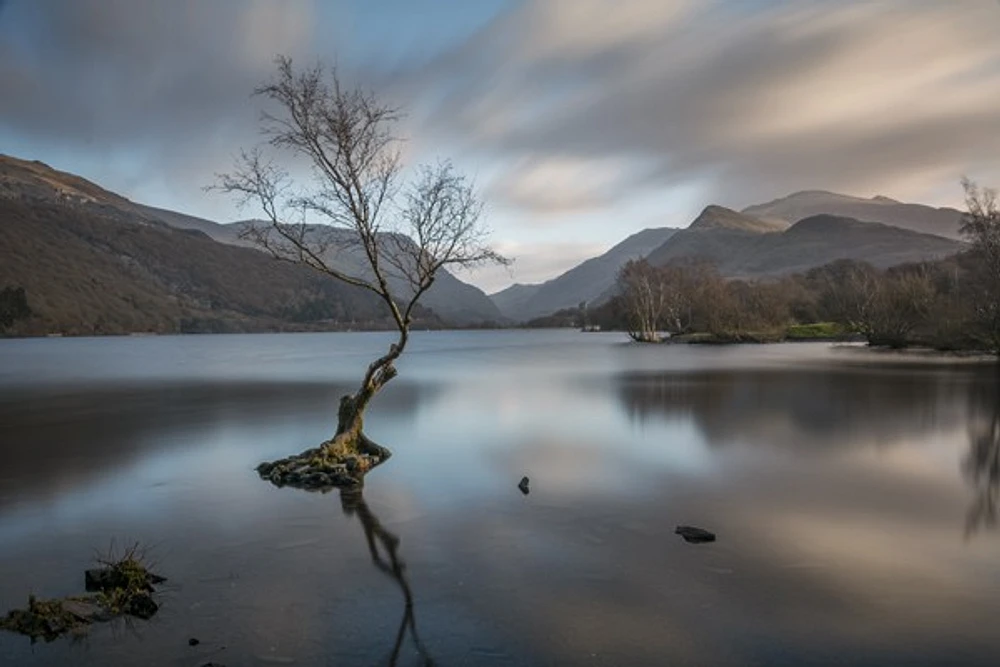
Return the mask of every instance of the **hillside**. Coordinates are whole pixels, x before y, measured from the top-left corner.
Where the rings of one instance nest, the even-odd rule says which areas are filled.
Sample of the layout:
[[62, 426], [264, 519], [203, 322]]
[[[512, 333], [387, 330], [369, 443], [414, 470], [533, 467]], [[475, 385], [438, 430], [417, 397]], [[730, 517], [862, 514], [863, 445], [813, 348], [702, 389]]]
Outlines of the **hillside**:
[[614, 285], [619, 268], [629, 260], [643, 257], [672, 236], [678, 230], [671, 228], [655, 228], [641, 231], [627, 238], [600, 256], [587, 260], [557, 277], [537, 285], [515, 285], [491, 296], [504, 315], [517, 321], [523, 321], [565, 308], [577, 306], [581, 302], [591, 302], [598, 299]]
[[5, 198], [0, 200], [0, 245], [4, 250], [4, 261], [0, 263], [0, 286], [23, 286], [33, 317], [15, 323], [10, 332], [25, 335], [52, 333], [97, 334], [307, 330], [386, 327], [389, 323], [381, 304], [364, 291], [327, 280], [302, 267], [276, 262], [258, 251], [220, 244], [197, 231], [182, 231], [147, 221], [122, 221], [91, 207]]
[[789, 224], [779, 220], [765, 220], [716, 205], [708, 205], [698, 216], [687, 229], [692, 230], [725, 230], [760, 234], [781, 231], [788, 228]]
[[[41, 217], [50, 223], [68, 224], [67, 216], [79, 216], [83, 213], [96, 224], [95, 219], [132, 226], [155, 227], [176, 232], [166, 238], [187, 239], [196, 236], [230, 246], [248, 248], [253, 246], [239, 237], [246, 223], [222, 224], [172, 211], [137, 204], [72, 174], [56, 170], [40, 162], [29, 162], [0, 154], [0, 199], [25, 203], [44, 208]], [[500, 312], [482, 291], [443, 271], [423, 299], [421, 304], [431, 309], [446, 323], [462, 325], [502, 320]], [[336, 255], [337, 262], [358, 267], [364, 262], [349, 250]], [[273, 309], [263, 309], [279, 320], [265, 325], [271, 328], [281, 326], [281, 314]], [[275, 263], [262, 252], [251, 250], [259, 256], [250, 261], [255, 264], [261, 259], [269, 263]], [[341, 312], [344, 322], [351, 322], [353, 313]], [[178, 255], [178, 270], [181, 265], [195, 269]], [[359, 311], [358, 318], [366, 321], [371, 314]], [[289, 322], [289, 326], [301, 326], [301, 322]], [[20, 210], [18, 216], [23, 219], [27, 212]], [[334, 303], [329, 310], [340, 312]], [[12, 281], [17, 277], [4, 277]], [[16, 233], [27, 233], [22, 229]], [[323, 280], [322, 276], [311, 276]]]
[[959, 252], [963, 247], [963, 243], [929, 234], [923, 234], [889, 225], [869, 222], [833, 215], [817, 215], [799, 221], [783, 233], [768, 236], [733, 260], [731, 274], [745, 276], [778, 275], [802, 271], [840, 259], [850, 259], [868, 262], [879, 269], [905, 263], [940, 259]]
[[710, 205], [704, 209], [688, 228], [679, 231], [647, 256], [647, 260], [653, 265], [662, 265], [682, 259], [702, 259], [717, 264], [725, 274], [723, 267], [737, 255], [749, 251], [765, 237], [780, 233], [780, 223], [769, 223], [720, 206]]
[[520, 313], [524, 311], [527, 304], [541, 288], [542, 284], [528, 284], [516, 283], [500, 291], [490, 295], [491, 300], [505, 316], [516, 319]]
[[869, 222], [877, 222], [923, 233], [932, 234], [956, 240], [960, 238], [959, 229], [962, 213], [952, 208], [936, 208], [918, 204], [904, 203], [882, 196], [867, 199], [817, 190], [800, 192], [765, 203], [744, 208], [742, 213], [767, 221], [787, 225], [815, 215], [827, 214]]
[[943, 258], [961, 250], [964, 245], [957, 241], [883, 224], [866, 222], [834, 215], [816, 215], [800, 221], [784, 231], [763, 233], [751, 231], [741, 226], [693, 225], [678, 233], [648, 256], [648, 260], [656, 266], [687, 259], [707, 260], [717, 266], [722, 275], [729, 277], [752, 278], [784, 275], [823, 265], [839, 259], [853, 259], [867, 262], [881, 268], [903, 263]]

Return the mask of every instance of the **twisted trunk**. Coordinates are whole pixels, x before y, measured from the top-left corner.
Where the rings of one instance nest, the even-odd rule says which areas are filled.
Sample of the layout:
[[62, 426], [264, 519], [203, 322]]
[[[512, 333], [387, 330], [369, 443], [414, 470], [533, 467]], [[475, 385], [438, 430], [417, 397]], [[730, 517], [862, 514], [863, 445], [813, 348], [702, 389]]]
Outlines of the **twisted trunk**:
[[328, 453], [338, 456], [349, 454], [367, 454], [375, 456], [381, 461], [392, 455], [389, 450], [371, 441], [364, 433], [364, 413], [371, 399], [390, 381], [398, 374], [394, 363], [402, 353], [408, 341], [408, 327], [403, 327], [400, 332], [399, 339], [391, 345], [387, 353], [372, 362], [369, 366], [359, 389], [353, 394], [342, 396], [338, 409], [338, 425], [334, 437], [322, 446]]

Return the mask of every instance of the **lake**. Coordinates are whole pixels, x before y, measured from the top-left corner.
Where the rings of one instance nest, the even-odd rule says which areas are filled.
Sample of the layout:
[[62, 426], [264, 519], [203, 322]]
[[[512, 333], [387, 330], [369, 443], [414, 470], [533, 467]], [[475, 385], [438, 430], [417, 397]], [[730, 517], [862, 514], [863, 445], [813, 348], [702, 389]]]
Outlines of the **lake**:
[[[0, 632], [0, 665], [380, 665], [729, 665], [996, 665], [1000, 659], [1000, 534], [989, 522], [1000, 475], [1000, 376], [994, 363], [887, 354], [825, 344], [713, 347], [629, 344], [624, 334], [559, 331], [418, 332], [399, 366], [400, 374], [371, 405], [366, 432], [395, 455], [369, 475], [362, 499], [275, 488], [256, 478], [255, 464], [314, 446], [333, 432], [337, 397], [354, 388], [369, 360], [389, 344], [388, 334], [363, 333], [0, 340], [0, 613], [24, 605], [29, 592], [45, 598], [79, 594], [95, 553], [139, 541], [167, 581], [153, 620], [96, 625], [85, 640], [32, 644], [25, 637]], [[673, 532], [678, 524], [698, 525], [719, 535], [712, 544], [688, 544]], [[531, 477], [530, 495], [516, 488], [523, 475]]]

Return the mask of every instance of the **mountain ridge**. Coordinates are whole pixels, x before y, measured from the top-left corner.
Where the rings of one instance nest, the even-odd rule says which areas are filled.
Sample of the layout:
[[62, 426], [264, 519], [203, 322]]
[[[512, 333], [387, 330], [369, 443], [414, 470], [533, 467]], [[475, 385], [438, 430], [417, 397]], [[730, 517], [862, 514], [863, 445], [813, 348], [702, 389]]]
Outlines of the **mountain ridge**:
[[491, 296], [494, 302], [505, 316], [516, 321], [523, 321], [596, 299], [614, 284], [619, 268], [629, 260], [643, 257], [675, 233], [677, 229], [666, 227], [645, 229], [626, 238], [601, 255], [588, 259], [554, 278], [539, 284], [531, 285], [513, 285]]
[[751, 205], [740, 211], [745, 214], [769, 221], [791, 224], [808, 217], [824, 213], [843, 216], [866, 222], [882, 223], [922, 233], [927, 233], [955, 240], [961, 240], [960, 227], [963, 214], [956, 209], [945, 207], [932, 207], [920, 204], [900, 202], [881, 194], [869, 199], [821, 190], [804, 190], [760, 204]]
[[[170, 210], [139, 204], [76, 175], [61, 171], [39, 161], [32, 162], [0, 153], [0, 198], [23, 199], [33, 202], [57, 202], [69, 207], [85, 207], [122, 222], [163, 226], [188, 232], [199, 232], [215, 242], [236, 247], [250, 248], [266, 257], [252, 242], [240, 236], [248, 221], [225, 224]], [[443, 269], [434, 285], [422, 298], [422, 305], [433, 310], [445, 321], [459, 325], [464, 325], [502, 321], [503, 317], [490, 299], [478, 288], [463, 282]], [[348, 261], [354, 268], [366, 266], [363, 259], [342, 252], [334, 261]], [[396, 280], [394, 286], [398, 293], [407, 289], [403, 281]]]

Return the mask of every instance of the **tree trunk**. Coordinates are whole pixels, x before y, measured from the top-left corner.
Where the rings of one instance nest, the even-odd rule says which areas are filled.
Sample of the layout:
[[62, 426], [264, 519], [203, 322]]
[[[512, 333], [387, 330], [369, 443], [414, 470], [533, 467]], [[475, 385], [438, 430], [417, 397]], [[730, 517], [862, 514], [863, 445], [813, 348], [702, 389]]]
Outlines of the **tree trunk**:
[[342, 457], [349, 454], [366, 454], [374, 456], [383, 461], [391, 455], [390, 451], [369, 439], [363, 432], [364, 412], [370, 401], [397, 373], [393, 363], [401, 354], [408, 340], [408, 331], [404, 328], [400, 333], [399, 341], [391, 345], [387, 353], [370, 364], [360, 387], [353, 395], [345, 395], [339, 400], [337, 429], [333, 438], [322, 445], [328, 453]]
[[391, 452], [368, 438], [363, 432], [364, 412], [369, 402], [397, 373], [393, 364], [402, 352], [408, 339], [408, 320], [397, 316], [400, 327], [399, 338], [385, 354], [371, 363], [358, 390], [354, 394], [341, 397], [338, 409], [338, 424], [335, 436], [318, 447], [284, 459], [261, 463], [257, 468], [258, 475], [278, 486], [291, 486], [313, 490], [327, 490], [331, 487], [358, 487], [362, 485], [365, 474], [391, 456]]

